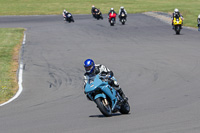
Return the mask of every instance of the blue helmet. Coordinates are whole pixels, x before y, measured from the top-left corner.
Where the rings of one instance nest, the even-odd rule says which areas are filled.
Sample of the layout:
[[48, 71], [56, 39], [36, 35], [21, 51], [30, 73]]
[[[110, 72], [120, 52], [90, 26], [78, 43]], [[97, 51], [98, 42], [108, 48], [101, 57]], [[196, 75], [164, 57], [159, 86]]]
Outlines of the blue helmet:
[[92, 73], [94, 71], [95, 65], [94, 61], [91, 59], [87, 59], [86, 61], [85, 59], [84, 66], [87, 73]]

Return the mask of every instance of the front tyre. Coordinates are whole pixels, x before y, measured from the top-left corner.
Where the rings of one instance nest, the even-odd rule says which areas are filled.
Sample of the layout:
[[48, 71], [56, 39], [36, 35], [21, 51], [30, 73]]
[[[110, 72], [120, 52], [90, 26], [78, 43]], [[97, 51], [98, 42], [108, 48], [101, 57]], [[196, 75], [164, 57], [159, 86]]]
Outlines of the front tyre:
[[103, 115], [107, 117], [111, 116], [112, 112], [111, 108], [109, 104], [106, 104], [105, 99], [106, 101], [106, 99], [99, 97], [101, 98], [97, 98], [95, 101], [97, 105], [97, 106]]
[[175, 27], [175, 31], [177, 35], [180, 34], [181, 26], [179, 26], [179, 25]]
[[130, 111], [130, 106], [128, 102], [129, 101], [126, 102], [122, 105], [121, 106], [120, 110], [119, 110], [121, 114], [128, 114]]
[[125, 26], [125, 19], [123, 19], [121, 21], [123, 26], [124, 24]]

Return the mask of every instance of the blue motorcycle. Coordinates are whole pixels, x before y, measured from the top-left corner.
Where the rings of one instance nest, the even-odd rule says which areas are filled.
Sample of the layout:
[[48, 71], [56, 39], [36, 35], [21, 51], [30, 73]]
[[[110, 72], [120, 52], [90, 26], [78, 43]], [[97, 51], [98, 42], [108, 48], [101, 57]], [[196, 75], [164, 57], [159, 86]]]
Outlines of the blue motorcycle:
[[101, 75], [97, 75], [95, 76], [90, 78], [86, 84], [85, 89], [85, 93], [87, 96], [89, 100], [94, 101], [97, 105], [97, 106], [103, 115], [107, 117], [112, 115], [112, 113], [115, 113], [119, 111], [122, 114], [128, 114], [130, 110], [130, 107], [128, 101], [125, 101], [119, 94], [115, 89], [108, 84], [108, 79]]

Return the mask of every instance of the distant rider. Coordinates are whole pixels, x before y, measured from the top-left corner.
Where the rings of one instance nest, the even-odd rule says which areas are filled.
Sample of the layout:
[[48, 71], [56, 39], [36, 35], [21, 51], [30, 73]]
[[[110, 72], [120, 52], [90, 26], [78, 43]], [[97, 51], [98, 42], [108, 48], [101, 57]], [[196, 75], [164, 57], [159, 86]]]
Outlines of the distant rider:
[[63, 12], [64, 21], [68, 19], [68, 14], [71, 14], [69, 12], [64, 9]]
[[200, 14], [199, 14], [197, 19], [198, 25], [199, 28], [200, 26]]
[[117, 14], [114, 10], [114, 8], [111, 8], [108, 14], [108, 19], [110, 20], [109, 16], [111, 12], [112, 13], [114, 14], [114, 12], [117, 16]]
[[114, 73], [105, 66], [100, 64], [95, 64], [93, 60], [91, 59], [87, 59], [86, 61], [85, 59], [84, 65], [86, 73], [84, 75], [84, 88], [85, 86], [88, 81], [88, 79], [89, 79], [97, 75], [97, 74], [102, 75], [100, 74], [105, 74], [106, 76], [107, 79], [108, 77], [108, 81], [109, 85], [111, 85], [115, 90], [119, 92], [119, 93], [122, 97], [124, 100], [128, 100], [128, 99], [123, 92], [119, 85], [117, 81], [114, 77]]
[[173, 22], [174, 18], [179, 18], [180, 16], [183, 21], [183, 16], [182, 16], [177, 8], [176, 8], [173, 13], [172, 16], [172, 26], [173, 30], [174, 28]]
[[98, 9], [93, 5], [92, 6], [91, 12], [93, 16], [94, 18]]
[[64, 9], [62, 14], [65, 22], [66, 19], [66, 10]]
[[114, 10], [114, 8], [111, 8], [108, 14], [108, 17], [110, 13], [112, 13], [115, 14], [113, 13], [117, 14]]
[[123, 12], [125, 14], [124, 18], [125, 16], [125, 20], [127, 16], [127, 13], [123, 6], [121, 6], [119, 12], [119, 21], [121, 21], [121, 16]]

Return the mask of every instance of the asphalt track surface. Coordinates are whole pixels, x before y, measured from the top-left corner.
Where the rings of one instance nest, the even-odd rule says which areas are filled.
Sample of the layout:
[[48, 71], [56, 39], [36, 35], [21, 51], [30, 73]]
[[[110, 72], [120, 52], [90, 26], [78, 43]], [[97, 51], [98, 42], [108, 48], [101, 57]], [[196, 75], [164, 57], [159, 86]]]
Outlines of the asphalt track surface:
[[[75, 23], [68, 23], [64, 22], [62, 16], [4, 16], [0, 17], [0, 27], [22, 27], [26, 28], [26, 43], [24, 47], [23, 62], [24, 60], [23, 83], [23, 92], [16, 100], [4, 106], [0, 107], [0, 133], [7, 133], [103, 133], [163, 133], [200, 133], [200, 40], [200, 36], [199, 32], [184, 28], [179, 35], [176, 36], [170, 25], [151, 17], [141, 14], [128, 15], [127, 25], [122, 26], [118, 20], [116, 25], [111, 27], [106, 19], [97, 21], [92, 18], [91, 15], [74, 15]], [[118, 113], [108, 118], [104, 117], [96, 107], [94, 103], [87, 100], [83, 92], [83, 76], [84, 72], [83, 63], [86, 58], [92, 58], [96, 63], [100, 63], [105, 65], [114, 71], [115, 76], [128, 97], [131, 108], [130, 114], [126, 115], [121, 115]]]

